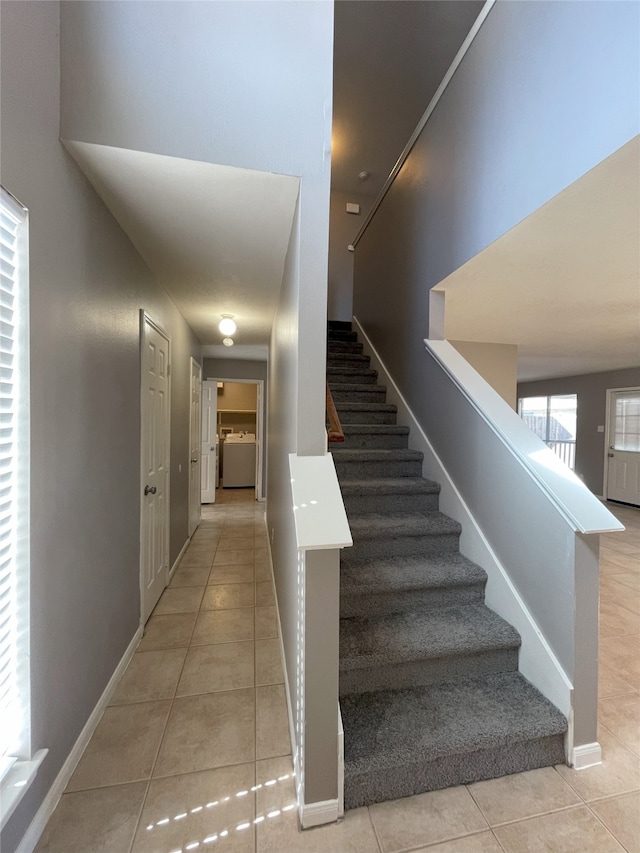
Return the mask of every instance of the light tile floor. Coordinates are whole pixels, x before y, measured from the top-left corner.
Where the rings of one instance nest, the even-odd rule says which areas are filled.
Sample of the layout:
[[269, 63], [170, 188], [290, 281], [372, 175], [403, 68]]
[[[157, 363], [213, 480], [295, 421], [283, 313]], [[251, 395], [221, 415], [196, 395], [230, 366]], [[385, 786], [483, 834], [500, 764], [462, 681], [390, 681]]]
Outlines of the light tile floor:
[[628, 528], [624, 533], [601, 536], [601, 664], [599, 716], [604, 765], [579, 772], [561, 765], [350, 811], [342, 823], [298, 833], [283, 679], [263, 510], [248, 490], [221, 492], [219, 502], [203, 511], [203, 522], [149, 622], [143, 638], [38, 845], [37, 853], [166, 853], [213, 850], [223, 853], [425, 853], [640, 853], [640, 510], [609, 505]]

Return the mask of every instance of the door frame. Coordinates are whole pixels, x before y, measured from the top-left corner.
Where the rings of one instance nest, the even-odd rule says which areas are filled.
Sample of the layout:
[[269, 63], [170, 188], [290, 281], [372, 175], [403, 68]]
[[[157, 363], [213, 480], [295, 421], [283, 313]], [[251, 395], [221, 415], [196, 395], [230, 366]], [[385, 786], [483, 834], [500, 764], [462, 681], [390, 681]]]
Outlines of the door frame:
[[188, 495], [188, 535], [190, 539], [201, 522], [201, 502], [200, 498], [201, 490], [200, 484], [201, 476], [201, 446], [200, 433], [202, 405], [200, 401], [200, 410], [197, 417], [198, 441], [198, 445], [197, 450], [199, 462], [196, 466], [198, 474], [198, 496], [197, 507], [198, 521], [192, 529], [192, 516], [195, 516], [195, 507], [192, 507], [192, 489], [193, 483], [194, 465], [191, 461], [191, 455], [193, 446], [192, 423], [193, 420], [191, 408], [193, 404], [192, 393], [192, 383], [194, 375], [194, 367], [197, 367], [198, 378], [197, 380], [201, 390], [202, 384], [202, 364], [191, 356], [190, 361], [189, 384], [190, 393], [189, 412], [189, 472]]
[[170, 556], [170, 504], [171, 494], [170, 490], [171, 480], [171, 425], [172, 347], [171, 336], [149, 315], [145, 309], [141, 308], [139, 312], [139, 356], [140, 424], [139, 447], [139, 577], [140, 603], [140, 625], [144, 628], [144, 576], [143, 553], [143, 504], [145, 475], [143, 449], [143, 406], [144, 384], [143, 364], [144, 332], [146, 323], [167, 341], [168, 348], [167, 383], [167, 399], [165, 432], [168, 454], [165, 511], [165, 552], [166, 556], [165, 575], [165, 589], [168, 584]]
[[264, 445], [264, 379], [254, 379], [214, 376], [207, 376], [205, 381], [223, 382], [243, 384], [253, 384], [257, 386], [256, 433], [256, 457], [257, 461], [255, 495], [258, 502], [265, 502], [263, 475]]
[[606, 389], [605, 429], [604, 442], [604, 458], [603, 489], [603, 500], [607, 502], [608, 484], [608, 454], [610, 446], [611, 422], [610, 414], [611, 408], [611, 398], [614, 393], [633, 391], [640, 391], [640, 386], [630, 386], [626, 387], [610, 388]]
[[[218, 474], [219, 456], [219, 448], [217, 432], [217, 398], [216, 401], [216, 423], [214, 424], [215, 436], [215, 444], [213, 450], [214, 456], [213, 501], [202, 501], [203, 492], [202, 485], [202, 445], [205, 443], [202, 437], [203, 433], [202, 426], [203, 415], [205, 410], [201, 402], [201, 454], [200, 456], [201, 462], [201, 487], [200, 494], [201, 506], [205, 504], [212, 507], [216, 502], [216, 491], [217, 487], [216, 482], [219, 478]], [[201, 401], [204, 399], [204, 385], [208, 383], [214, 390], [217, 384], [215, 380], [203, 379], [202, 382]], [[210, 442], [208, 447], [212, 448]]]

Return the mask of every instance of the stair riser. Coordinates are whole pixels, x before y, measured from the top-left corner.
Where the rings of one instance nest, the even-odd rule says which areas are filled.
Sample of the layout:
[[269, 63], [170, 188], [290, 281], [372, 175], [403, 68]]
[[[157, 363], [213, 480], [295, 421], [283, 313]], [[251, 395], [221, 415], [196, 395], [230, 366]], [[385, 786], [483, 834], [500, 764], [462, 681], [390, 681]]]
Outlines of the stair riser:
[[357, 390], [341, 388], [339, 384], [335, 384], [331, 389], [334, 402], [339, 413], [339, 402], [352, 403], [380, 403], [384, 404], [386, 395], [386, 388], [375, 385], [361, 387]]
[[[344, 790], [345, 808], [350, 809], [398, 798], [407, 797], [426, 792], [555, 765], [565, 763], [563, 734], [515, 743], [502, 747], [448, 756], [432, 761], [418, 760], [412, 764], [405, 763], [398, 767], [372, 771], [357, 775], [349, 772], [348, 759], [345, 763], [345, 779]], [[345, 744], [348, 743], [349, 733], [345, 728]]]
[[348, 342], [357, 342], [357, 332], [351, 331], [329, 329], [327, 335], [327, 340], [330, 342], [339, 342], [343, 341]]
[[339, 479], [372, 479], [387, 477], [417, 477], [422, 475], [422, 462], [418, 460], [392, 460], [361, 462], [355, 461], [344, 461], [340, 459], [340, 453], [336, 452], [334, 456], [334, 462]]
[[343, 373], [329, 368], [327, 371], [327, 378], [330, 387], [333, 391], [334, 386], [340, 384], [353, 384], [368, 385], [377, 383], [377, 374], [375, 371], [371, 372], [352, 370], [347, 370]]
[[341, 448], [346, 449], [408, 449], [408, 434], [377, 434], [373, 433], [359, 434], [350, 434], [345, 428], [345, 441], [341, 444]]
[[373, 410], [367, 411], [341, 411], [339, 405], [336, 406], [342, 425], [353, 424], [395, 424], [397, 416], [395, 412], [378, 411]]
[[421, 494], [381, 495], [370, 494], [354, 495], [343, 496], [344, 504], [348, 515], [360, 515], [369, 513], [416, 512], [434, 512], [439, 510], [438, 494]]
[[420, 610], [434, 610], [449, 607], [482, 604], [484, 600], [484, 584], [479, 584], [456, 587], [446, 587], [426, 590], [422, 589], [373, 594], [365, 593], [361, 594], [342, 592], [340, 599], [340, 614], [341, 618], [382, 615], [409, 612]]
[[474, 677], [492, 673], [516, 671], [518, 666], [518, 648], [486, 651], [467, 656], [452, 655], [439, 659], [430, 659], [345, 671], [340, 671], [340, 695], [371, 693], [379, 690], [400, 689], [430, 685], [454, 680], [460, 678]]
[[355, 541], [353, 546], [343, 555], [346, 562], [354, 560], [359, 561], [370, 558], [378, 558], [412, 556], [437, 556], [456, 553], [458, 550], [459, 534], [450, 533], [439, 535], [413, 536], [401, 536], [391, 539], [378, 538]]
[[327, 368], [356, 369], [359, 367], [369, 369], [370, 362], [370, 358], [361, 354], [349, 353], [329, 353], [327, 355]]
[[362, 354], [363, 350], [363, 343], [340, 341], [328, 341], [327, 350], [328, 355], [333, 354], [343, 353]]

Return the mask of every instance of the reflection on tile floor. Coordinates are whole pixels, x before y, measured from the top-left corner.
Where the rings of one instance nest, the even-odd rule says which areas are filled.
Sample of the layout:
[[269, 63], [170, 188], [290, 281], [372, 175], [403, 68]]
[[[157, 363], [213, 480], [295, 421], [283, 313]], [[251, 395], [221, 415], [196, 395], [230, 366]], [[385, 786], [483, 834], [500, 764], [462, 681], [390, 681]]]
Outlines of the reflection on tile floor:
[[640, 852], [640, 509], [609, 505], [627, 528], [625, 533], [601, 535], [601, 579], [599, 736], [605, 764], [579, 772], [559, 766], [355, 810], [340, 824], [298, 832], [280, 649], [262, 505], [255, 503], [252, 490], [221, 491], [217, 504], [203, 508], [203, 521], [148, 624], [144, 636], [37, 847], [38, 853], [183, 853], [216, 849], [224, 853], [437, 853], [573, 853]]

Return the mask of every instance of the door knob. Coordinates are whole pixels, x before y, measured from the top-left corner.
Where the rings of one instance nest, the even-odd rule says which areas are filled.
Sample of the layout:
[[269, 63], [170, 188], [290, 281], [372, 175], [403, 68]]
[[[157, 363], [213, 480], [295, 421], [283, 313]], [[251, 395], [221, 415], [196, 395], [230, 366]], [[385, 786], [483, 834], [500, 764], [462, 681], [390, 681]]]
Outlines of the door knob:
[[610, 452], [608, 453], [608, 457], [612, 458], [614, 457], [614, 453]]
[[197, 463], [198, 459], [196, 458], [191, 458], [191, 463]]
[[157, 491], [157, 487], [153, 486], [151, 486], [147, 484], [145, 487], [144, 492], [145, 496], [149, 494], [151, 494], [155, 495]]

